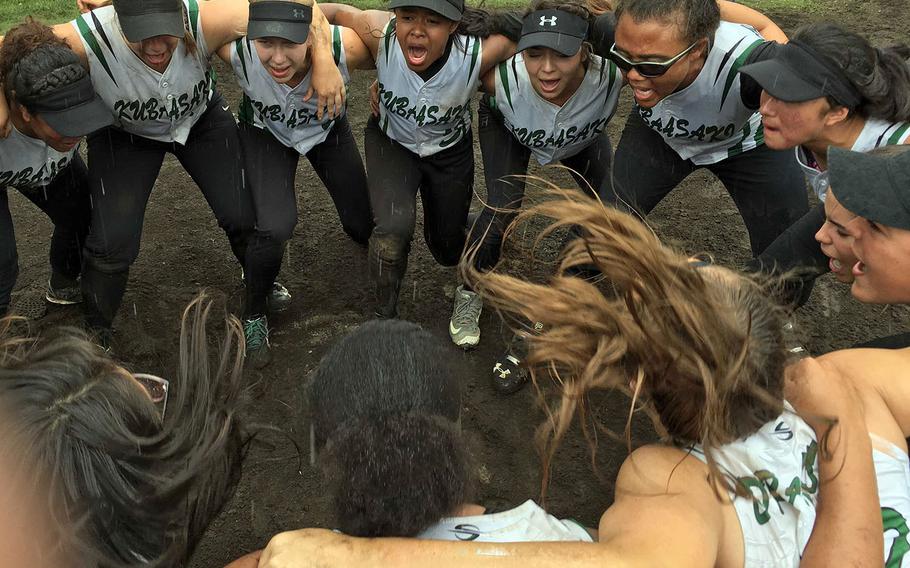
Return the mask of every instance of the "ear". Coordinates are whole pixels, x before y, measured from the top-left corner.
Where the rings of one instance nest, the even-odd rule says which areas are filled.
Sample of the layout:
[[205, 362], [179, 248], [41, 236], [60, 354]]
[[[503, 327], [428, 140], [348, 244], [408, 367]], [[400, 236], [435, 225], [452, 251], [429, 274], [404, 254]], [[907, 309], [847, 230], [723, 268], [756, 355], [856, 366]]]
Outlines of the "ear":
[[24, 105], [18, 104], [17, 103], [16, 107], [22, 118], [25, 123], [30, 123], [33, 119], [33, 115], [26, 109]]
[[698, 58], [705, 57], [710, 49], [710, 39], [706, 37], [699, 40], [699, 45], [693, 49], [693, 52], [698, 52]]
[[450, 24], [449, 35], [450, 35], [454, 34], [458, 27], [460, 22], [458, 21], [452, 21]]
[[848, 108], [843, 106], [835, 106], [828, 110], [825, 116], [825, 126], [828, 127], [836, 125], [845, 121], [849, 118], [850, 112]]

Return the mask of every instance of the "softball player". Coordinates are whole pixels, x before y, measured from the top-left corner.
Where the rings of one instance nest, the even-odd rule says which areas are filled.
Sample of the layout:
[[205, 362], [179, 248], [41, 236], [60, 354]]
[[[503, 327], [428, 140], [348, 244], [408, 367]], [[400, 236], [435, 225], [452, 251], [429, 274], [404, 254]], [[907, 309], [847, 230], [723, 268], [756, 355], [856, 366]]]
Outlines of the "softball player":
[[[288, 0], [265, 0], [250, 3], [247, 35], [218, 49], [219, 56], [231, 65], [244, 94], [240, 109], [240, 141], [244, 156], [245, 181], [251, 192], [257, 220], [257, 237], [251, 244], [247, 257], [256, 258], [260, 270], [250, 271], [251, 303], [247, 308], [250, 324], [262, 330], [248, 335], [262, 337], [257, 364], [266, 363], [269, 348], [266, 296], [280, 269], [286, 242], [290, 239], [298, 217], [294, 180], [300, 155], [305, 155], [331, 195], [345, 231], [356, 242], [366, 246], [373, 226], [364, 167], [345, 113], [318, 116], [317, 102], [306, 97], [311, 87], [312, 67], [312, 40], [309, 36], [312, 13], [310, 5]], [[345, 82], [349, 81], [349, 70], [374, 68], [372, 57], [357, 34], [346, 28], [331, 26], [332, 56]]]
[[0, 140], [0, 315], [6, 314], [18, 273], [18, 258], [13, 223], [8, 204], [7, 189], [16, 189], [48, 215], [54, 225], [50, 249], [51, 275], [47, 285], [46, 298], [50, 303], [71, 304], [80, 302], [82, 297], [78, 281], [82, 264], [82, 246], [88, 233], [90, 214], [87, 170], [78, 153], [78, 146], [83, 135], [112, 124], [112, 117], [95, 93], [91, 81], [76, 55], [44, 25], [32, 19], [9, 30], [0, 51], [0, 76], [6, 101], [9, 106], [11, 127], [9, 136]]
[[[208, 61], [211, 53], [245, 33], [249, 4], [238, 0], [216, 0], [202, 3], [192, 0], [115, 0], [112, 6], [98, 8], [80, 16], [69, 25], [55, 28], [90, 68], [93, 86], [113, 114], [117, 124], [88, 138], [89, 165], [92, 194], [92, 230], [87, 238], [82, 282], [88, 325], [97, 330], [103, 342], [109, 341], [111, 325], [126, 287], [129, 268], [138, 254], [144, 209], [166, 152], [174, 154], [201, 189], [230, 242], [234, 255], [245, 269], [245, 280], [262, 271], [259, 258], [247, 254], [256, 222], [252, 199], [242, 180], [237, 124], [217, 91]], [[262, 291], [247, 285], [244, 320], [249, 354], [254, 357], [267, 342], [264, 326], [256, 325], [258, 316], [248, 310], [258, 302], [250, 296]], [[343, 93], [340, 76], [329, 52], [315, 49], [314, 67], [320, 69], [320, 92]], [[287, 303], [290, 295], [277, 283], [272, 295], [276, 303]], [[331, 97], [331, 111], [340, 106], [340, 98]], [[319, 20], [320, 34], [328, 31], [323, 19]]]
[[[491, 35], [489, 29], [473, 31], [467, 22], [463, 0], [392, 0], [393, 12], [363, 11], [339, 5], [324, 6], [328, 18], [356, 30], [374, 57], [378, 74], [380, 116], [371, 118], [366, 128], [365, 141], [369, 194], [376, 225], [369, 243], [370, 266], [376, 289], [376, 316], [390, 318], [398, 315], [398, 297], [416, 222], [416, 196], [419, 190], [424, 210], [424, 236], [434, 258], [445, 267], [457, 264], [465, 243], [465, 228], [473, 183], [473, 157], [470, 100], [485, 72], [514, 53], [514, 44], [503, 36]], [[489, 25], [487, 21], [474, 18], [479, 25]]]

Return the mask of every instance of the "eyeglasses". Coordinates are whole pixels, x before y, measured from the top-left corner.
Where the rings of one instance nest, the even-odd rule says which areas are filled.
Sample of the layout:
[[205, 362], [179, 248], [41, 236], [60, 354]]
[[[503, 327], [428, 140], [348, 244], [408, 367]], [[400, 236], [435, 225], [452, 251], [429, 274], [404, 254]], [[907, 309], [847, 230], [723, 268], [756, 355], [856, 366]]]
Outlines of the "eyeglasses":
[[673, 65], [688, 53], [699, 43], [700, 40], [695, 42], [674, 57], [662, 62], [636, 62], [632, 61], [617, 51], [615, 41], [610, 49], [610, 57], [624, 73], [627, 73], [634, 68], [641, 76], [648, 78], [654, 78], [659, 77], [666, 73]]
[[152, 401], [159, 410], [161, 419], [164, 419], [166, 409], [169, 390], [169, 381], [154, 375], [142, 373], [134, 373], [133, 376], [147, 392]]

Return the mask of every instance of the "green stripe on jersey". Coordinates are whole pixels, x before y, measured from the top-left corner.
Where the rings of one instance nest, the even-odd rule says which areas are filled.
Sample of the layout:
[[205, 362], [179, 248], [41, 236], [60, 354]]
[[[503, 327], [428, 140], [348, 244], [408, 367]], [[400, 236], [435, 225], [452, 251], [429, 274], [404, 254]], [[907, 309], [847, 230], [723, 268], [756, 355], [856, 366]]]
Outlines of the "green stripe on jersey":
[[734, 146], [728, 149], [727, 158], [729, 158], [742, 153], [743, 151], [743, 143], [751, 133], [751, 125], [747, 121], [742, 130], [743, 134], [739, 142]]
[[389, 22], [386, 27], [384, 41], [384, 48], [386, 60], [386, 64], [388, 64], [390, 55], [390, 47], [392, 39], [394, 36], [395, 22], [395, 18], [392, 18]]
[[736, 60], [732, 63], [726, 79], [720, 107], [722, 108], [740, 68], [751, 53], [757, 46], [763, 44], [766, 40], [762, 39], [758, 39], [745, 49]]
[[107, 62], [102, 49], [92, 31], [85, 21], [83, 16], [76, 17], [76, 23], [79, 31], [86, 43], [95, 55], [115, 85], [119, 86]]
[[197, 0], [188, 0], [189, 13], [189, 17], [191, 28], [191, 32], [193, 36], [194, 40], [198, 41], [199, 39], [197, 36], [198, 25], [199, 11], [199, 6]]
[[510, 88], [508, 78], [508, 67], [506, 62], [499, 63], [499, 71], [501, 80], [506, 96], [507, 101], [510, 107], [514, 110], [514, 107], [512, 102]]
[[337, 26], [333, 26], [332, 33], [333, 37], [332, 46], [333, 56], [336, 66], [340, 64], [341, 54], [341, 28]]
[[468, 75], [468, 84], [470, 84], [470, 78], [477, 63], [478, 58], [481, 44], [481, 41], [478, 37], [473, 39], [474, 42], [472, 54], [470, 67]]
[[242, 122], [250, 125], [254, 125], [254, 112], [252, 104], [248, 96], [244, 93], [239, 106], [238, 115], [238, 119]]
[[901, 127], [897, 129], [893, 135], [889, 138], [886, 144], [889, 145], [894, 145], [899, 144], [901, 140], [910, 127], [910, 123], [904, 123]]
[[249, 83], [249, 80], [243, 43], [244, 43], [244, 38], [240, 38], [235, 41], [235, 48], [237, 52], [243, 71], [245, 80]]
[[615, 63], [609, 60], [604, 59], [608, 63], [609, 69], [609, 73], [608, 96], [612, 92], [615, 82], [617, 78], [617, 73], [618, 69]]

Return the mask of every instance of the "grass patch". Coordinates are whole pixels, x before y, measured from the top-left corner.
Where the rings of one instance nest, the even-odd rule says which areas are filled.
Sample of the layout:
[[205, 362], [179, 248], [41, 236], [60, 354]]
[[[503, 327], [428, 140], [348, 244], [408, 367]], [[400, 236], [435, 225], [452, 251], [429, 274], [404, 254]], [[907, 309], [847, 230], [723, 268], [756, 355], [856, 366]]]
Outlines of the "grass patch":
[[815, 12], [821, 9], [821, 2], [818, 0], [738, 0], [743, 4], [767, 14], [774, 12], [799, 12], [803, 13], [810, 12]]

